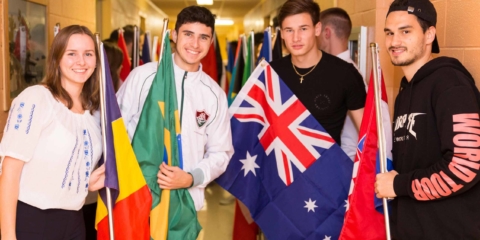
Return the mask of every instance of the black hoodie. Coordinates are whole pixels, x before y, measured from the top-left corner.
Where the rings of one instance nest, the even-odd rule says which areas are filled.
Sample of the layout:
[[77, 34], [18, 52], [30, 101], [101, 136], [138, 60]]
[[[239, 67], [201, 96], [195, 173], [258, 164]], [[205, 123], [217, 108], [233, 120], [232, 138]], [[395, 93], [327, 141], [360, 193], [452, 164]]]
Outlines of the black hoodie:
[[440, 57], [430, 61], [419, 69], [410, 82], [403, 77], [400, 90], [395, 102], [393, 148], [394, 169], [400, 173], [394, 178], [394, 190], [397, 196], [392, 202], [391, 228], [394, 239], [453, 239], [480, 239], [480, 186], [479, 182], [480, 154], [480, 130], [479, 107], [480, 97], [472, 77], [459, 61], [452, 58]]

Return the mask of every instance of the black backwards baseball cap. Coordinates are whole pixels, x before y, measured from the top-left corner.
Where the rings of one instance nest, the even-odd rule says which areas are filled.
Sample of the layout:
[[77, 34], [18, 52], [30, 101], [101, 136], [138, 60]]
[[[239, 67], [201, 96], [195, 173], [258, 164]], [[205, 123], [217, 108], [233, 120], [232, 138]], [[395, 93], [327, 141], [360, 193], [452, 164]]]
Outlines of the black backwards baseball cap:
[[[406, 0], [407, 4], [406, 6], [396, 6], [392, 4], [388, 10], [387, 17], [391, 12], [396, 11], [406, 11], [410, 14], [412, 14], [421, 19], [425, 21], [435, 27], [437, 22], [437, 14], [435, 9], [432, 3], [428, 0]], [[432, 44], [432, 48], [431, 53], [439, 53], [440, 51], [436, 35]]]

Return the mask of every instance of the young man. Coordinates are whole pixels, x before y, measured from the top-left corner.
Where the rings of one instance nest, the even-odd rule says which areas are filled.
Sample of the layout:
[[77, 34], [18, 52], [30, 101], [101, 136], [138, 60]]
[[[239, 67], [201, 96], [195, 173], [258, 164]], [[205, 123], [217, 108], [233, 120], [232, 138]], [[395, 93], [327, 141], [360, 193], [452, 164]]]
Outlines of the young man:
[[320, 13], [320, 20], [322, 27], [321, 34], [317, 38], [317, 43], [319, 49], [342, 59], [347, 62], [356, 65], [350, 57], [350, 54], [348, 50], [348, 39], [350, 35], [352, 27], [352, 23], [350, 18], [348, 14], [344, 9], [335, 7], [324, 10]]
[[281, 8], [278, 16], [281, 29], [281, 34], [290, 55], [270, 63], [273, 68], [297, 97], [337, 143], [341, 144], [340, 136], [347, 112], [351, 113], [353, 121], [358, 129], [362, 118], [366, 94], [362, 78], [354, 66], [338, 58], [318, 49], [316, 43], [316, 38], [321, 32], [321, 24], [319, 20], [320, 7], [313, 0], [288, 0]]
[[[320, 14], [320, 20], [322, 27], [321, 33], [317, 38], [317, 47], [321, 50], [327, 53], [335, 56], [353, 65], [358, 69], [358, 68], [354, 62], [350, 57], [350, 53], [348, 49], [348, 39], [351, 33], [352, 25], [350, 18], [347, 12], [340, 8], [330, 8], [322, 11]], [[358, 131], [353, 122], [351, 117], [347, 114], [341, 135], [341, 147], [353, 161], [356, 155], [358, 137]]]
[[[206, 55], [213, 40], [214, 26], [214, 17], [210, 11], [203, 7], [191, 6], [182, 10], [177, 17], [175, 29], [172, 33], [173, 40], [176, 44], [176, 51], [173, 55], [173, 62], [180, 119], [181, 119], [182, 148], [184, 168], [172, 167], [162, 164], [158, 176], [158, 182], [161, 189], [172, 189], [187, 188], [193, 198], [197, 212], [203, 206], [204, 198], [204, 187], [225, 171], [233, 151], [229, 118], [227, 110], [228, 106], [225, 93], [209, 76], [202, 71], [200, 61]], [[129, 136], [133, 138], [143, 107], [146, 98], [157, 70], [157, 63], [153, 62], [141, 66], [134, 69], [117, 93], [117, 97]], [[197, 116], [204, 116], [205, 123], [197, 121]]]
[[377, 196], [395, 198], [392, 202], [391, 231], [394, 239], [480, 239], [480, 209], [478, 205], [480, 198], [479, 172], [480, 144], [479, 94], [472, 77], [457, 59], [445, 57], [433, 58], [431, 53], [440, 53], [436, 37], [436, 10], [429, 0], [395, 0], [391, 5], [387, 14], [385, 26], [386, 48], [394, 65], [402, 68], [405, 76], [401, 82], [401, 87], [395, 103], [393, 146], [394, 171], [378, 175], [375, 185]]

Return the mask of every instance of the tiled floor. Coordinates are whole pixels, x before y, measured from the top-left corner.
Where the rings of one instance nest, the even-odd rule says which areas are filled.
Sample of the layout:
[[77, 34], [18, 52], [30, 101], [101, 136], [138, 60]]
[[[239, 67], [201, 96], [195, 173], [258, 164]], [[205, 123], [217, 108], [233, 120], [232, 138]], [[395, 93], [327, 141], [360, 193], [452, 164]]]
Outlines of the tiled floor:
[[198, 216], [199, 222], [203, 229], [201, 231], [197, 240], [231, 240], [232, 238], [233, 223], [234, 209], [234, 202], [226, 205], [222, 205], [219, 203], [221, 199], [223, 199], [229, 196], [229, 193], [222, 189], [220, 186], [215, 183], [211, 183], [205, 190], [205, 197], [206, 199], [204, 207], [198, 212]]

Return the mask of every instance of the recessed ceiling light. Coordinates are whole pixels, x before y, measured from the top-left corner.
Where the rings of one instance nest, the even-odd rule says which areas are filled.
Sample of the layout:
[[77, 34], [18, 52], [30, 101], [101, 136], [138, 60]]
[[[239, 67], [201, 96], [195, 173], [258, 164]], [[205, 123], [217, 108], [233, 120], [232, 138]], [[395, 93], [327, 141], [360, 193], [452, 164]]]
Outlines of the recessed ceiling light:
[[197, 4], [200, 5], [213, 5], [213, 0], [197, 0]]
[[216, 19], [215, 21], [215, 25], [220, 25], [227, 26], [235, 24], [233, 23], [235, 22], [231, 19]]

